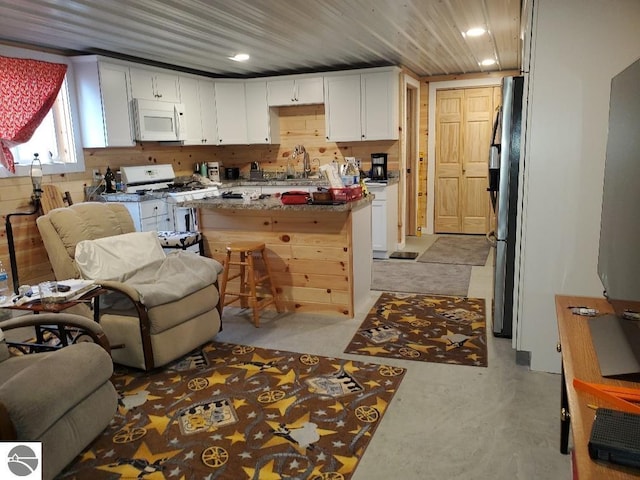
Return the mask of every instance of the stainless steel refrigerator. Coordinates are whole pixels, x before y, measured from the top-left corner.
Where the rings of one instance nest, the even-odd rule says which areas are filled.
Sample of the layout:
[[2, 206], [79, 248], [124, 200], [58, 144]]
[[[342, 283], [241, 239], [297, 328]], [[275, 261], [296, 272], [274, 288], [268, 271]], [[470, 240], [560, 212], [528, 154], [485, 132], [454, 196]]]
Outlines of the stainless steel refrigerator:
[[495, 230], [491, 233], [496, 247], [494, 275], [493, 329], [494, 336], [511, 338], [513, 334], [513, 312], [515, 277], [516, 242], [518, 195], [518, 182], [521, 154], [521, 136], [524, 77], [504, 77], [502, 84], [502, 105], [494, 123], [489, 159], [489, 191], [496, 220]]

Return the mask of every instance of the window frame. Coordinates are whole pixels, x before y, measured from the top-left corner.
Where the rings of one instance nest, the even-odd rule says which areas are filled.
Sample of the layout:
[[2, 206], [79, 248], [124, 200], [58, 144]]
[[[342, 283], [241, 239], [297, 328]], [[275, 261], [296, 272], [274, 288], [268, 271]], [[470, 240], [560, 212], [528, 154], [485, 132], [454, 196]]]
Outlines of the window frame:
[[[67, 65], [67, 71], [65, 77], [67, 85], [70, 115], [70, 119], [76, 162], [64, 163], [48, 163], [41, 158], [43, 175], [61, 174], [85, 171], [85, 163], [80, 129], [79, 112], [73, 68], [73, 64], [70, 58], [40, 51], [4, 45], [0, 45], [0, 55], [10, 57], [30, 59], [56, 63], [63, 63]], [[15, 174], [11, 173], [6, 167], [0, 165], [0, 178], [5, 178], [30, 176], [31, 163], [15, 163]]]

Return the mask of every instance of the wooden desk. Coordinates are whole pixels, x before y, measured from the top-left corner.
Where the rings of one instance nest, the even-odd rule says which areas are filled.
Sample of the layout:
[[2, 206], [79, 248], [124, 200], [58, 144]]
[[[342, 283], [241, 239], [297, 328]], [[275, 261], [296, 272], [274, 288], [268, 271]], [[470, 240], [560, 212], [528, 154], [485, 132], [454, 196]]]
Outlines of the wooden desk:
[[575, 390], [573, 386], [574, 377], [587, 382], [635, 388], [640, 388], [640, 384], [601, 377], [595, 350], [592, 343], [587, 317], [572, 314], [569, 306], [586, 306], [605, 313], [612, 312], [612, 308], [604, 298], [597, 298], [566, 296], [556, 296], [556, 309], [562, 358], [562, 397], [561, 401], [563, 410], [561, 422], [561, 453], [568, 453], [568, 444], [569, 422], [572, 430], [574, 454], [573, 459], [575, 478], [582, 480], [601, 480], [638, 479], [640, 471], [608, 463], [594, 461], [589, 457], [588, 444], [595, 412], [588, 404], [612, 408], [607, 402], [584, 392]]

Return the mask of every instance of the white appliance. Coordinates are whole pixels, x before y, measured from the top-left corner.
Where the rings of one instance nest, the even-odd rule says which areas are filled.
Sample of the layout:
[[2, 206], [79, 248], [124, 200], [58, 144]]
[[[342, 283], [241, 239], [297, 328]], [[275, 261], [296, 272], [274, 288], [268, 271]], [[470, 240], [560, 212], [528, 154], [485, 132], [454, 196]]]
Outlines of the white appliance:
[[220, 167], [219, 162], [208, 162], [207, 164], [208, 178], [213, 182], [219, 183], [220, 181]]
[[[176, 184], [174, 171], [171, 164], [159, 164], [151, 166], [121, 166], [121, 172], [125, 193], [135, 193], [148, 192], [153, 194], [154, 198], [166, 202], [168, 209], [168, 215], [171, 221], [173, 231], [194, 231], [198, 229], [196, 209], [181, 206], [182, 202], [220, 195], [216, 185], [205, 185], [195, 182], [190, 182], [186, 184]], [[196, 245], [194, 251], [198, 251]]]
[[185, 106], [183, 104], [141, 99], [133, 99], [133, 106], [135, 125], [136, 140], [145, 141], [183, 141], [186, 137], [186, 133], [184, 127]]

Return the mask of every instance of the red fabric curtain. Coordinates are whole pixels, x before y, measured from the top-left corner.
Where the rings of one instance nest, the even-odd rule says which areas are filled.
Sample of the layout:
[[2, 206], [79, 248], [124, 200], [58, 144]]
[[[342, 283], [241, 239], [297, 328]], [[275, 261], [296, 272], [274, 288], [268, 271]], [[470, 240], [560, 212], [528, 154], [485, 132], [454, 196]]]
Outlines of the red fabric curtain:
[[0, 57], [0, 163], [7, 168], [10, 172], [15, 173], [14, 160], [9, 148], [28, 141], [49, 111], [54, 103], [64, 79], [68, 65], [52, 63], [29, 59]]

